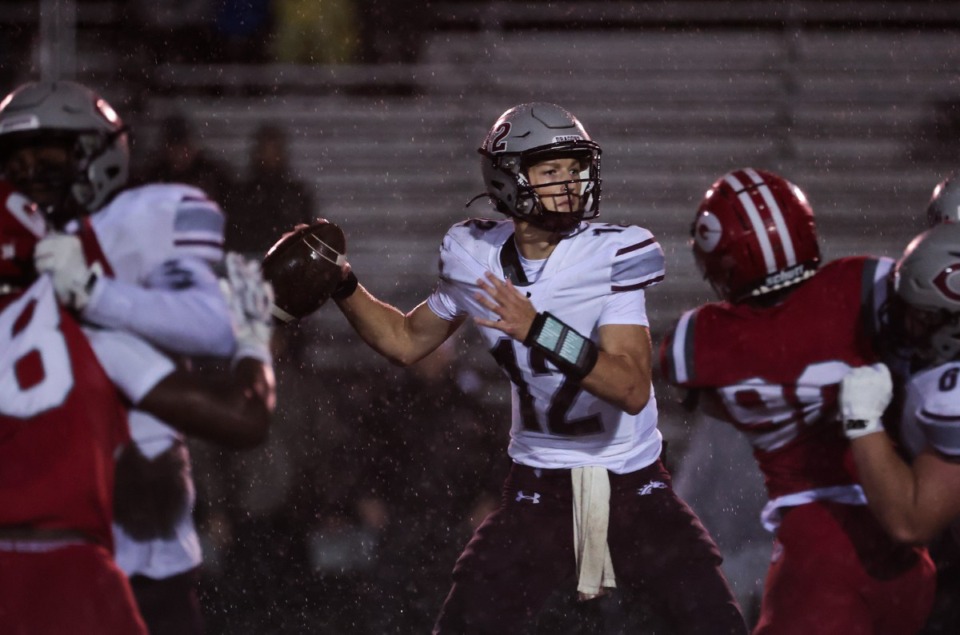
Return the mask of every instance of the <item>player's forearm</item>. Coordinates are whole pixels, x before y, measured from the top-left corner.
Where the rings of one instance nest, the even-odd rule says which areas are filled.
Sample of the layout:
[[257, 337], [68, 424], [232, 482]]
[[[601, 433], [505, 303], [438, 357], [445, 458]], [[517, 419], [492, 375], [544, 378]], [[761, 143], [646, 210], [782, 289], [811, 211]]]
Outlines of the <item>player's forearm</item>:
[[168, 376], [142, 400], [138, 407], [161, 419], [186, 434], [234, 448], [250, 448], [258, 445], [266, 439], [275, 402], [275, 383], [271, 367], [252, 358], [243, 358], [236, 364], [232, 382], [224, 382], [180, 371]]
[[916, 482], [911, 468], [900, 458], [886, 434], [874, 433], [852, 440], [851, 446], [861, 483], [867, 496], [870, 509], [890, 536], [901, 542], [914, 544], [927, 542], [935, 536], [928, 528], [924, 527], [919, 514]]
[[397, 365], [406, 366], [417, 361], [426, 354], [419, 351], [407, 331], [406, 325], [408, 316], [396, 308], [373, 297], [363, 286], [359, 285], [356, 291], [346, 299], [337, 302], [342, 312], [361, 339], [375, 351]]
[[601, 350], [598, 355], [597, 362], [591, 371], [581, 382], [581, 387], [585, 390], [605, 401], [631, 414], [637, 414], [645, 407], [649, 400], [651, 391], [651, 380], [649, 370], [644, 372], [631, 362], [630, 358], [609, 354]]

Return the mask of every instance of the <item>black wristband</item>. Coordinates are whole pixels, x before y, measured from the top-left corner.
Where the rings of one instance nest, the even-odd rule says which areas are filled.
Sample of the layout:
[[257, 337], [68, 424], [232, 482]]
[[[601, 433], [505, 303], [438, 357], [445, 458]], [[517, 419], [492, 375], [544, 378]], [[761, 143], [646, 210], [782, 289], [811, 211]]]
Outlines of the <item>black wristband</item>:
[[356, 290], [359, 283], [357, 278], [352, 269], [340, 283], [331, 295], [334, 300], [339, 301], [343, 300], [351, 296]]
[[598, 360], [598, 350], [596, 344], [567, 325], [548, 312], [540, 312], [536, 317], [524, 342], [526, 346], [537, 349], [564, 374], [579, 380], [588, 375]]

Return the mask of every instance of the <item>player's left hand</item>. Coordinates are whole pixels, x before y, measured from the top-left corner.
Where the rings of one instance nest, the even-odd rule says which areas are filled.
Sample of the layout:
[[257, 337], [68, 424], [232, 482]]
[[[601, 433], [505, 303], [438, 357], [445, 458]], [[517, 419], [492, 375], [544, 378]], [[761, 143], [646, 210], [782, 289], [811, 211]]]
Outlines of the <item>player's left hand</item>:
[[871, 366], [865, 366], [852, 369], [842, 380], [840, 395], [841, 412], [845, 434], [850, 440], [884, 430], [880, 419], [892, 399], [892, 381], [889, 370], [884, 364], [879, 363]]
[[521, 342], [525, 339], [537, 314], [536, 310], [530, 300], [523, 294], [508, 280], [502, 280], [498, 278], [491, 272], [486, 272], [485, 277], [476, 281], [484, 293], [476, 293], [475, 297], [479, 303], [499, 317], [496, 321], [478, 317], [474, 318], [476, 324], [498, 330]]
[[102, 271], [98, 263], [91, 267], [87, 263], [79, 237], [69, 234], [57, 233], [45, 237], [35, 246], [34, 261], [38, 273], [45, 273], [51, 276], [56, 295], [61, 304], [81, 313], [88, 303], [95, 284]]

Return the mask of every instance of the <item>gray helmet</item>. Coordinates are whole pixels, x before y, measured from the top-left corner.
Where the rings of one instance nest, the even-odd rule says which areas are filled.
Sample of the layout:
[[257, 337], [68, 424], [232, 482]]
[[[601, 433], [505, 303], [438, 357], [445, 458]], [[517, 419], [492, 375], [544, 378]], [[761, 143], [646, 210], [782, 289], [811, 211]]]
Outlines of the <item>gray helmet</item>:
[[[576, 117], [562, 107], [549, 103], [528, 103], [516, 106], [503, 113], [488, 132], [479, 151], [482, 156], [482, 172], [487, 194], [500, 212], [546, 229], [563, 231], [575, 228], [581, 220], [598, 217], [601, 185], [600, 172], [600, 148], [590, 137]], [[574, 180], [580, 191], [580, 211], [573, 213], [559, 213], [546, 210], [535, 190], [528, 183], [527, 169], [532, 165], [549, 158], [581, 158], [583, 167], [580, 178]]]
[[960, 223], [940, 223], [913, 239], [897, 263], [893, 272], [894, 289], [898, 299], [906, 306], [906, 311], [912, 310], [926, 328], [918, 353], [928, 365], [935, 365], [960, 357]]
[[126, 185], [129, 177], [129, 149], [128, 130], [112, 107], [96, 93], [82, 85], [69, 81], [27, 83], [17, 88], [0, 103], [0, 156], [5, 157], [18, 148], [27, 145], [59, 140], [72, 145], [72, 165], [68, 166], [68, 174], [39, 175], [55, 181], [63, 190], [61, 209], [51, 210], [55, 220], [64, 221], [64, 217], [97, 211], [119, 190]]
[[943, 180], [933, 190], [927, 210], [928, 227], [944, 222], [960, 222], [960, 180], [954, 175]]

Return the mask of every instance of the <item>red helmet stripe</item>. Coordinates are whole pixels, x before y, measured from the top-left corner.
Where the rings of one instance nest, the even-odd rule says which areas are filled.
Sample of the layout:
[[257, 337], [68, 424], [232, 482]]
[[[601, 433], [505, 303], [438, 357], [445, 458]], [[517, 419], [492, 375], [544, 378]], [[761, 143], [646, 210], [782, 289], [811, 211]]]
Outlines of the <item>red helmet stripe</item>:
[[759, 211], [752, 198], [751, 193], [736, 176], [743, 175], [743, 172], [726, 174], [723, 179], [734, 189], [741, 204], [747, 215], [759, 244], [767, 272], [772, 273], [777, 271], [775, 255]]

